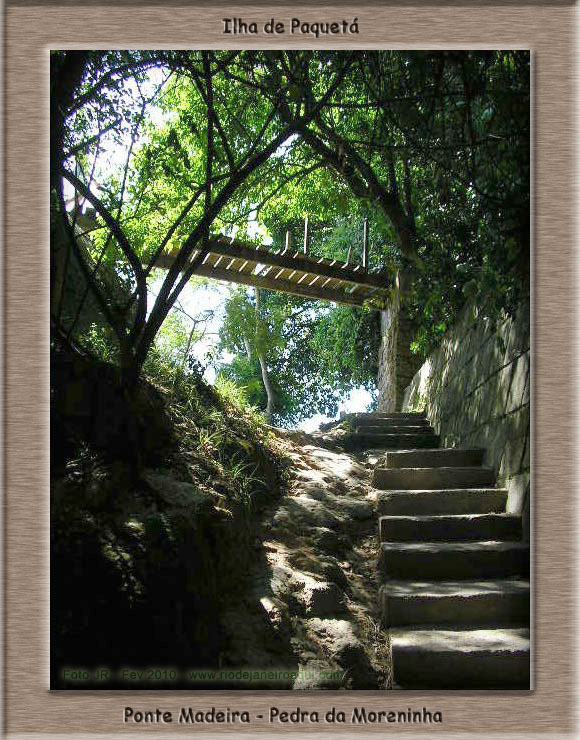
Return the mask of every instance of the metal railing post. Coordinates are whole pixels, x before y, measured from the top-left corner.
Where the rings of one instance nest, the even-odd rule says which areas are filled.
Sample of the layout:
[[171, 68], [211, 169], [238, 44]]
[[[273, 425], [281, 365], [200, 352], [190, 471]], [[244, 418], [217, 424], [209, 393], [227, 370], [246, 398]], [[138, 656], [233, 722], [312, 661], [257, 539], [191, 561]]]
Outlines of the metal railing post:
[[304, 249], [303, 247], [304, 255], [308, 253], [309, 231], [309, 222], [308, 215], [305, 216], [304, 231]]

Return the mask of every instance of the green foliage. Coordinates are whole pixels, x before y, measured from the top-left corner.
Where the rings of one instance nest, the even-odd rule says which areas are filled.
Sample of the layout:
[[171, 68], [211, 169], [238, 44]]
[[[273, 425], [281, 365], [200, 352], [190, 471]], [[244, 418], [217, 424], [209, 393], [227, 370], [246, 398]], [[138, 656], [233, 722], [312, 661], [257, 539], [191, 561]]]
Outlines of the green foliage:
[[116, 363], [118, 360], [118, 348], [109, 327], [104, 326], [92, 323], [83, 334], [84, 346], [95, 357], [106, 362]]
[[243, 405], [244, 400], [250, 407], [265, 409], [267, 402], [266, 394], [263, 384], [258, 360], [249, 360], [245, 354], [238, 354], [227, 364], [219, 365], [219, 370], [216, 380], [216, 389], [223, 387], [227, 389], [226, 396], [238, 397]]
[[258, 320], [255, 297], [244, 289], [235, 290], [227, 304], [225, 319], [220, 331], [221, 348], [235, 354], [231, 362], [219, 364], [219, 377], [231, 379], [242, 388], [251, 404], [263, 409], [266, 405], [266, 398], [258, 356], [259, 351], [265, 355], [276, 400], [274, 421], [285, 426], [320, 412], [334, 417], [340, 403], [352, 389], [361, 385], [373, 390], [378, 353], [378, 313], [367, 309], [342, 306], [335, 307], [268, 291], [260, 291], [260, 312]]
[[[423, 355], [434, 347], [467, 299], [508, 313], [529, 288], [529, 51], [288, 51], [218, 51], [116, 51], [88, 53], [76, 103], [66, 120], [64, 162], [92, 187], [96, 180], [100, 199], [124, 233], [138, 262], [147, 262], [158, 250], [174, 256], [203, 242], [205, 217], [211, 230], [248, 239], [248, 218], [252, 216], [256, 243], [269, 235], [280, 249], [289, 230], [295, 246], [301, 245], [305, 215], [309, 216], [312, 255], [361, 261], [363, 217], [368, 215], [370, 231], [370, 268], [384, 271], [386, 284], [393, 284], [398, 271], [411, 275], [407, 307], [417, 329], [412, 348]], [[219, 372], [245, 388], [250, 403], [265, 408], [264, 365], [268, 368], [279, 420], [295, 420], [315, 410], [333, 412], [341, 396], [358, 383], [371, 387], [378, 336], [377, 318], [371, 311], [334, 308], [265, 294], [260, 310], [244, 290], [232, 292], [220, 343], [237, 357]], [[141, 362], [148, 351], [163, 357], [174, 373], [184, 373], [189, 360], [184, 331], [169, 319], [166, 329], [159, 329], [178, 291], [176, 275], [143, 321], [124, 336], [117, 325], [113, 337], [128, 344], [119, 356]], [[124, 299], [109, 298], [112, 318], [120, 316], [130, 325], [139, 314], [125, 296], [142, 292], [124, 247], [98, 212], [88, 248], [95, 263], [114, 271]], [[283, 137], [256, 169], [244, 169], [250, 158], [278, 136]], [[66, 68], [67, 53], [54, 54], [53, 90], [58, 91], [58, 70]], [[103, 352], [97, 336], [87, 336], [84, 341]]]
[[[296, 138], [288, 155], [289, 169], [320, 155], [325, 165], [276, 195], [262, 210], [262, 217], [279, 244], [285, 229], [299, 230], [304, 213], [320, 215], [320, 234], [313, 233], [313, 253], [346, 258], [346, 244], [358, 245], [363, 209], [369, 212], [371, 231], [371, 265], [383, 268], [392, 278], [397, 268], [410, 269], [412, 276], [410, 310], [417, 324], [416, 350], [426, 353], [450, 325], [468, 296], [482, 305], [513, 311], [519, 296], [527, 294], [529, 279], [529, 53], [512, 51], [434, 52], [379, 51], [357, 53], [338, 93], [303, 129], [318, 139], [320, 148], [309, 144], [306, 135]], [[306, 97], [316, 99], [317, 75], [324, 53], [288, 52], [285, 67], [291, 71], [297, 63]], [[346, 240], [340, 251], [325, 250], [324, 232], [340, 221], [346, 225]], [[337, 228], [335, 246], [343, 241]], [[284, 216], [276, 226], [276, 216], [283, 211]], [[343, 162], [332, 158], [337, 151]], [[405, 240], [407, 252], [400, 251]]]
[[377, 370], [379, 330], [379, 314], [375, 311], [363, 308], [342, 306], [338, 306], [320, 319], [312, 338], [310, 345], [318, 364], [324, 367], [330, 382], [346, 394], [355, 387], [364, 385], [369, 391], [373, 389]]

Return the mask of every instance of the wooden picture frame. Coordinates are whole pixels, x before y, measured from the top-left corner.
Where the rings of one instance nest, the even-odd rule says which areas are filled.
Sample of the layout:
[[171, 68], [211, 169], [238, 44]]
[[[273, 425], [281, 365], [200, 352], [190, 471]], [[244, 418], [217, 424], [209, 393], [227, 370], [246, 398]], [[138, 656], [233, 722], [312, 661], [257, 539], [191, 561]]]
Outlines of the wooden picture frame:
[[[351, 737], [404, 730], [415, 737], [480, 735], [484, 737], [574, 736], [577, 683], [575, 667], [576, 635], [576, 509], [575, 430], [576, 332], [576, 230], [577, 186], [574, 173], [576, 150], [576, 5], [565, 3], [396, 3], [229, 6], [223, 3], [149, 2], [56, 3], [13, 0], [6, 4], [5, 15], [4, 239], [5, 330], [4, 353], [5, 414], [4, 587], [5, 627], [4, 669], [5, 731], [13, 739], [33, 733], [54, 737], [111, 735], [147, 730], [163, 737], [193, 730], [187, 725], [140, 726], [123, 723], [124, 708], [179, 711], [182, 706], [204, 709], [228, 707], [264, 716], [246, 727], [234, 724], [195, 726], [202, 735], [242, 732], [272, 737], [286, 731], [307, 736], [322, 733]], [[532, 531], [535, 598], [533, 605], [533, 687], [532, 691], [374, 692], [289, 692], [49, 691], [48, 614], [49, 584], [48, 322], [49, 288], [48, 210], [48, 65], [50, 48], [280, 48], [516, 48], [532, 50], [533, 128], [533, 251], [532, 256], [533, 458]], [[271, 706], [284, 710], [318, 710], [322, 716], [333, 706], [348, 712], [362, 705], [373, 711], [423, 709], [442, 712], [442, 724], [413, 726], [289, 723], [267, 722]], [[243, 17], [262, 25], [273, 17], [287, 23], [296, 15], [305, 21], [357, 19], [359, 33], [316, 38], [306, 35], [223, 34], [223, 17]]]

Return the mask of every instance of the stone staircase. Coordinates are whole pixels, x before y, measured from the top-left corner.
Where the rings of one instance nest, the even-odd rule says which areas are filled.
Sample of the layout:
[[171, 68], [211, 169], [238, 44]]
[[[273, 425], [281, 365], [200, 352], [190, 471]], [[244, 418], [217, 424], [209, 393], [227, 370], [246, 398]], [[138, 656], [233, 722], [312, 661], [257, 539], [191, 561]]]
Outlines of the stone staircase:
[[529, 620], [530, 616], [529, 547], [522, 540], [521, 517], [506, 514], [507, 490], [495, 488], [493, 470], [483, 466], [483, 449], [443, 449], [424, 415], [412, 413], [356, 415], [352, 421], [354, 428], [350, 441], [353, 448], [380, 448], [381, 454], [373, 475], [373, 485], [381, 491], [378, 500], [380, 544], [381, 610], [383, 625], [390, 631], [396, 687], [408, 689], [469, 688], [506, 689], [530, 689]]

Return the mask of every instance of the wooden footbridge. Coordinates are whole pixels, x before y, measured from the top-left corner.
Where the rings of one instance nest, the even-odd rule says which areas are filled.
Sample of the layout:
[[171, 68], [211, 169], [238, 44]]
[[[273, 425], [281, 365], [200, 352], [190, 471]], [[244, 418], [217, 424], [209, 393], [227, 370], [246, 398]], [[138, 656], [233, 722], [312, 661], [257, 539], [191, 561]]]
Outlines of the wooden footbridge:
[[[197, 275], [234, 283], [239, 283], [269, 290], [279, 291], [312, 299], [320, 299], [348, 305], [361, 305], [369, 299], [381, 299], [385, 297], [390, 283], [384, 273], [369, 271], [366, 266], [368, 259], [367, 247], [363, 251], [363, 264], [314, 257], [302, 252], [290, 250], [287, 243], [286, 249], [275, 251], [263, 246], [257, 247], [250, 243], [221, 236], [210, 237], [208, 254], [196, 271]], [[169, 254], [158, 257], [155, 267], [167, 268], [173, 263], [174, 255]], [[197, 249], [192, 255], [192, 260], [200, 253]]]
[[[368, 270], [368, 219], [364, 219], [362, 253], [362, 263], [350, 261], [351, 247], [346, 262], [309, 255], [309, 224], [305, 218], [303, 249], [299, 252], [290, 248], [290, 232], [286, 233], [286, 243], [284, 249], [276, 250], [223, 236], [209, 236], [209, 251], [194, 274], [227, 282], [242, 284], [275, 291], [279, 291], [311, 299], [324, 300], [350, 305], [361, 305], [373, 298], [368, 307], [379, 308], [390, 287], [390, 278], [383, 272]], [[154, 266], [163, 269], [168, 269], [173, 263], [176, 254], [172, 252], [159, 256]], [[91, 208], [91, 213], [77, 215], [77, 222], [89, 231], [96, 226]], [[190, 263], [201, 252], [198, 248], [191, 254]]]

